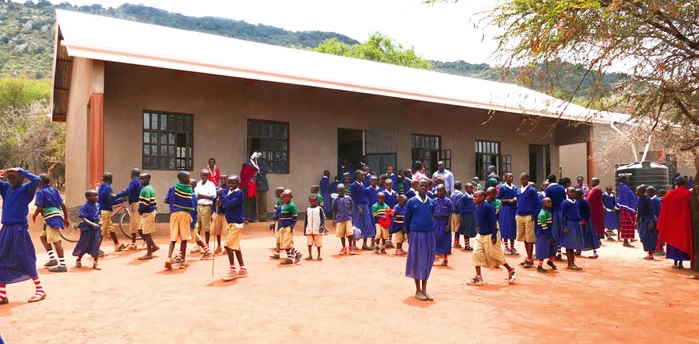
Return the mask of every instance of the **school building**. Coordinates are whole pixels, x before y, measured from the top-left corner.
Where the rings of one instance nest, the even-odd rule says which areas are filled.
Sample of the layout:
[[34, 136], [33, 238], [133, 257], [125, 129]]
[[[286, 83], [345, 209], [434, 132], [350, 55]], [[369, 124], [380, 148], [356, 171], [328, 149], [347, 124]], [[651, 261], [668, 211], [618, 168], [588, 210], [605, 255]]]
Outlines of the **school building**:
[[[606, 125], [625, 116], [592, 111], [519, 86], [263, 44], [104, 17], [58, 10], [53, 80], [52, 107], [53, 120], [67, 123], [66, 172], [66, 202], [70, 208], [84, 202], [83, 190], [97, 186], [104, 171], [113, 172], [115, 191], [127, 186], [130, 168], [138, 167], [153, 174], [152, 183], [160, 200], [176, 178], [176, 170], [190, 171], [196, 180], [210, 157], [215, 157], [223, 174], [238, 173], [252, 150], [259, 150], [274, 170], [268, 176], [271, 187], [282, 186], [293, 189], [298, 207], [306, 207], [309, 185], [317, 183], [326, 168], [336, 174], [339, 157], [355, 161], [367, 154], [371, 168], [380, 172], [390, 164], [397, 170], [410, 167], [415, 159], [427, 160], [433, 172], [438, 160], [444, 160], [457, 179], [468, 181], [475, 176], [484, 176], [487, 165], [496, 165], [499, 173], [528, 171], [536, 182], [559, 170], [561, 146], [580, 143], [592, 153], [594, 125]], [[579, 157], [587, 173], [594, 170], [594, 156]], [[166, 212], [168, 208], [161, 204], [158, 212]]]

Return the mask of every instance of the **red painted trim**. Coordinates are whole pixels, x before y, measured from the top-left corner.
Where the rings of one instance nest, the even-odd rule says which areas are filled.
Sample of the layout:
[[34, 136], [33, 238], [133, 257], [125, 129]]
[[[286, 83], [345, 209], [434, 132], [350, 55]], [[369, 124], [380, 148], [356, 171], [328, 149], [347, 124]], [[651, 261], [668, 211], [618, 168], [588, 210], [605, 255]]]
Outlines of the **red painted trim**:
[[92, 188], [96, 188], [101, 182], [104, 171], [104, 94], [100, 93], [92, 93], [90, 100], [90, 147], [89, 164], [90, 186]]

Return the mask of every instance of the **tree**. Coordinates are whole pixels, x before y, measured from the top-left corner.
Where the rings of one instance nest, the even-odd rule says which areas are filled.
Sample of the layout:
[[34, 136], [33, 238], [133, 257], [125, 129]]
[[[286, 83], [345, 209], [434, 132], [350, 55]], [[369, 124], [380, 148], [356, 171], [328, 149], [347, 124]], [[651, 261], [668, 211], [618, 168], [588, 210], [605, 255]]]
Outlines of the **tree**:
[[[492, 23], [502, 30], [499, 36], [499, 51], [506, 67], [526, 64], [519, 71], [518, 78], [524, 82], [535, 80], [541, 71], [533, 67], [541, 65], [553, 71], [559, 71], [560, 60], [581, 65], [585, 70], [585, 76], [592, 75], [603, 79], [605, 72], [622, 67], [630, 72], [629, 77], [621, 80], [611, 91], [617, 95], [618, 102], [606, 103], [607, 107], [620, 108], [629, 113], [653, 135], [668, 135], [674, 140], [665, 143], [675, 145], [683, 151], [692, 151], [699, 179], [699, 73], [699, 2], [679, 0], [509, 0], [496, 6], [491, 12]], [[609, 91], [597, 86], [597, 92], [592, 94], [592, 100]], [[600, 80], [593, 80], [593, 85], [600, 85]]]
[[392, 39], [377, 32], [374, 32], [365, 43], [351, 45], [341, 42], [334, 38], [328, 39], [324, 41], [312, 50], [319, 52], [336, 55], [368, 60], [421, 69], [431, 69], [431, 65], [429, 61], [417, 55], [412, 47], [407, 49], [403, 48], [401, 44], [394, 43]]

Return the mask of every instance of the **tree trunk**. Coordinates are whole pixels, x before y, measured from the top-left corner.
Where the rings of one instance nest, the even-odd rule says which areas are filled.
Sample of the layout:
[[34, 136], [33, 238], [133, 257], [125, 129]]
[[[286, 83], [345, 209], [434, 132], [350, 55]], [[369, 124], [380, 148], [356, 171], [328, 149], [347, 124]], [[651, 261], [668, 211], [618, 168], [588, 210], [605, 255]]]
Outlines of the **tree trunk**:
[[692, 152], [694, 156], [694, 162], [696, 173], [694, 178], [695, 186], [693, 187], [690, 204], [692, 222], [693, 240], [693, 255], [691, 263], [691, 268], [695, 271], [699, 271], [699, 151], [693, 150]]

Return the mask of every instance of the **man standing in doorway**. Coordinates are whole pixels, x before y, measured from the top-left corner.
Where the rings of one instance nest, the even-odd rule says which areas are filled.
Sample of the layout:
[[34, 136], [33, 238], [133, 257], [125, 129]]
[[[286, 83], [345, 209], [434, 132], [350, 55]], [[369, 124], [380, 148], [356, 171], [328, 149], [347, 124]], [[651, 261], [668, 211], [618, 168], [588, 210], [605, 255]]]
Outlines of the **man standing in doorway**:
[[260, 152], [254, 152], [251, 157], [251, 164], [257, 168], [257, 173], [255, 174], [257, 195], [257, 215], [258, 221], [262, 222], [267, 221], [267, 208], [266, 195], [269, 188], [269, 183], [266, 174], [271, 171], [270, 167]]
[[445, 169], [445, 161], [438, 161], [438, 170], [432, 174], [432, 181], [436, 180], [437, 177], [442, 177], [445, 181], [445, 186], [446, 192], [449, 197], [454, 190], [454, 178], [453, 173]]

